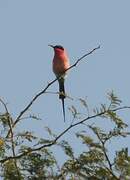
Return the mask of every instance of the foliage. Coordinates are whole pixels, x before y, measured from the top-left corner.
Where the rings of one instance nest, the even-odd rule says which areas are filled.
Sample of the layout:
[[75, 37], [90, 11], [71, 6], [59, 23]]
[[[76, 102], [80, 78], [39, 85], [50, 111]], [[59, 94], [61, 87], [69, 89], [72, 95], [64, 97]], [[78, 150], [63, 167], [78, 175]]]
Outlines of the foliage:
[[[130, 179], [130, 157], [128, 154], [128, 147], [123, 147], [120, 149], [115, 150], [115, 154], [113, 158], [110, 158], [110, 149], [113, 148], [109, 144], [114, 141], [117, 142], [119, 139], [119, 137], [123, 139], [130, 135], [130, 134], [127, 130], [128, 126], [120, 116], [118, 112], [125, 109], [130, 109], [126, 106], [121, 106], [121, 100], [118, 99], [113, 92], [108, 93], [108, 97], [109, 103], [101, 104], [99, 108], [95, 108], [90, 111], [89, 107], [85, 99], [79, 98], [79, 101], [83, 107], [87, 109], [87, 114], [82, 116], [79, 112], [76, 107], [72, 106], [69, 108], [71, 113], [72, 113], [73, 119], [69, 127], [62, 132], [58, 135], [52, 131], [49, 127], [45, 127], [45, 129], [48, 134], [48, 138], [44, 137], [39, 137], [32, 132], [28, 131], [22, 131], [20, 132], [14, 131], [14, 121], [9, 112], [6, 104], [1, 100], [2, 105], [5, 107], [5, 112], [0, 114], [1, 133], [0, 142], [0, 150], [1, 176], [6, 180], [24, 179], [37, 180], [49, 179], [70, 180], [83, 180], [87, 179], [93, 180], [106, 179], [110, 180], [123, 179]], [[77, 142], [80, 141], [81, 145], [85, 146], [84, 151], [77, 155], [75, 155], [76, 150], [72, 146], [69, 142], [65, 140], [61, 140], [61, 137], [73, 128], [82, 124], [84, 129], [75, 133], [75, 137], [77, 138]], [[55, 146], [62, 149], [66, 156], [66, 159], [60, 166], [54, 154], [52, 146]], [[111, 125], [111, 129], [105, 131], [103, 127], [99, 127], [95, 124], [91, 123], [92, 118], [96, 121], [97, 117], [101, 119], [104, 119], [106, 124], [110, 119]], [[34, 115], [30, 115], [25, 118], [30, 118], [36, 120], [40, 120]], [[22, 119], [17, 119], [20, 120], [22, 123]]]

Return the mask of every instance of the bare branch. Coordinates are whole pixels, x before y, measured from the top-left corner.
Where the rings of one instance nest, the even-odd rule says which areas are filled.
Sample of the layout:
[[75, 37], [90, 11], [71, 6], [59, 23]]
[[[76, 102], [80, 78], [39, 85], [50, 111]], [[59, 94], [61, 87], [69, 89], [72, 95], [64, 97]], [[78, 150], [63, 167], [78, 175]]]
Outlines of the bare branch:
[[[30, 102], [20, 113], [16, 118], [12, 126], [13, 129], [20, 120], [23, 115], [32, 105], [41, 95], [45, 93], [47, 89], [61, 77], [62, 76], [60, 76], [56, 78], [47, 85], [44, 89], [34, 96], [34, 97]], [[71, 66], [65, 71], [65, 72], [73, 68], [74, 67], [82, 60], [87, 56], [91, 54], [96, 50], [100, 48], [100, 46], [97, 47], [93, 49], [92, 50], [81, 57]], [[7, 134], [6, 138], [9, 137], [10, 133], [11, 133], [10, 130], [9, 130]]]
[[65, 71], [67, 71], [73, 68], [74, 67], [82, 60], [87, 56], [93, 53], [95, 50], [100, 49], [100, 44], [99, 46], [93, 49], [92, 50], [81, 57], [71, 66]]

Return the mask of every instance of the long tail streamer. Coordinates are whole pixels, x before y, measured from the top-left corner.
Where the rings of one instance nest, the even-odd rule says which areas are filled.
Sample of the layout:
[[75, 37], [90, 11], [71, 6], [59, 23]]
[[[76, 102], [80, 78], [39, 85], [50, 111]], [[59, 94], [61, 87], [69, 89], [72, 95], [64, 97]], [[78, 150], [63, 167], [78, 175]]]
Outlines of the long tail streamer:
[[62, 102], [62, 107], [63, 111], [64, 123], [65, 121], [65, 105], [64, 100], [66, 96], [65, 95], [64, 81], [64, 78], [60, 78], [59, 81], [59, 94], [60, 92], [59, 96], [59, 100], [60, 98]]

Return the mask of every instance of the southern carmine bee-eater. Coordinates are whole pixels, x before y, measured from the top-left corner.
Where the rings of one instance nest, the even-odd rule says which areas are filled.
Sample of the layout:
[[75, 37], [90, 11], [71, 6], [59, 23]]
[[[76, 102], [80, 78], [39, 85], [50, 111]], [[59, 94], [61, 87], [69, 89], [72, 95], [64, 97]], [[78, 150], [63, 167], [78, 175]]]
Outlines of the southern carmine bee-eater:
[[70, 66], [69, 59], [66, 51], [61, 45], [57, 45], [53, 46], [54, 45], [48, 45], [54, 49], [54, 56], [52, 66], [53, 64], [53, 71], [57, 78], [60, 77], [58, 80], [59, 84], [59, 97], [62, 101], [62, 106], [63, 110], [64, 122], [65, 120], [65, 109], [64, 100], [66, 97], [64, 84], [65, 80], [65, 78], [67, 71], [66, 71]]

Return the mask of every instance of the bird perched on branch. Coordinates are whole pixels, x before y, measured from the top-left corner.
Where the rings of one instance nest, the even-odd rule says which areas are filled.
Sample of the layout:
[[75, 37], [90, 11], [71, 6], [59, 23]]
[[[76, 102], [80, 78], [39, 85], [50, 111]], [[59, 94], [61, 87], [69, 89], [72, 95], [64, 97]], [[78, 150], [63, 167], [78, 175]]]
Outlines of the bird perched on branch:
[[66, 97], [64, 84], [65, 80], [66, 72], [67, 74], [66, 70], [70, 67], [69, 59], [66, 51], [61, 45], [57, 45], [53, 46], [54, 45], [48, 45], [54, 49], [53, 67], [53, 71], [57, 78], [59, 77], [58, 81], [59, 83], [59, 97], [62, 101], [62, 106], [63, 110], [64, 122], [65, 120], [65, 109], [64, 100]]

